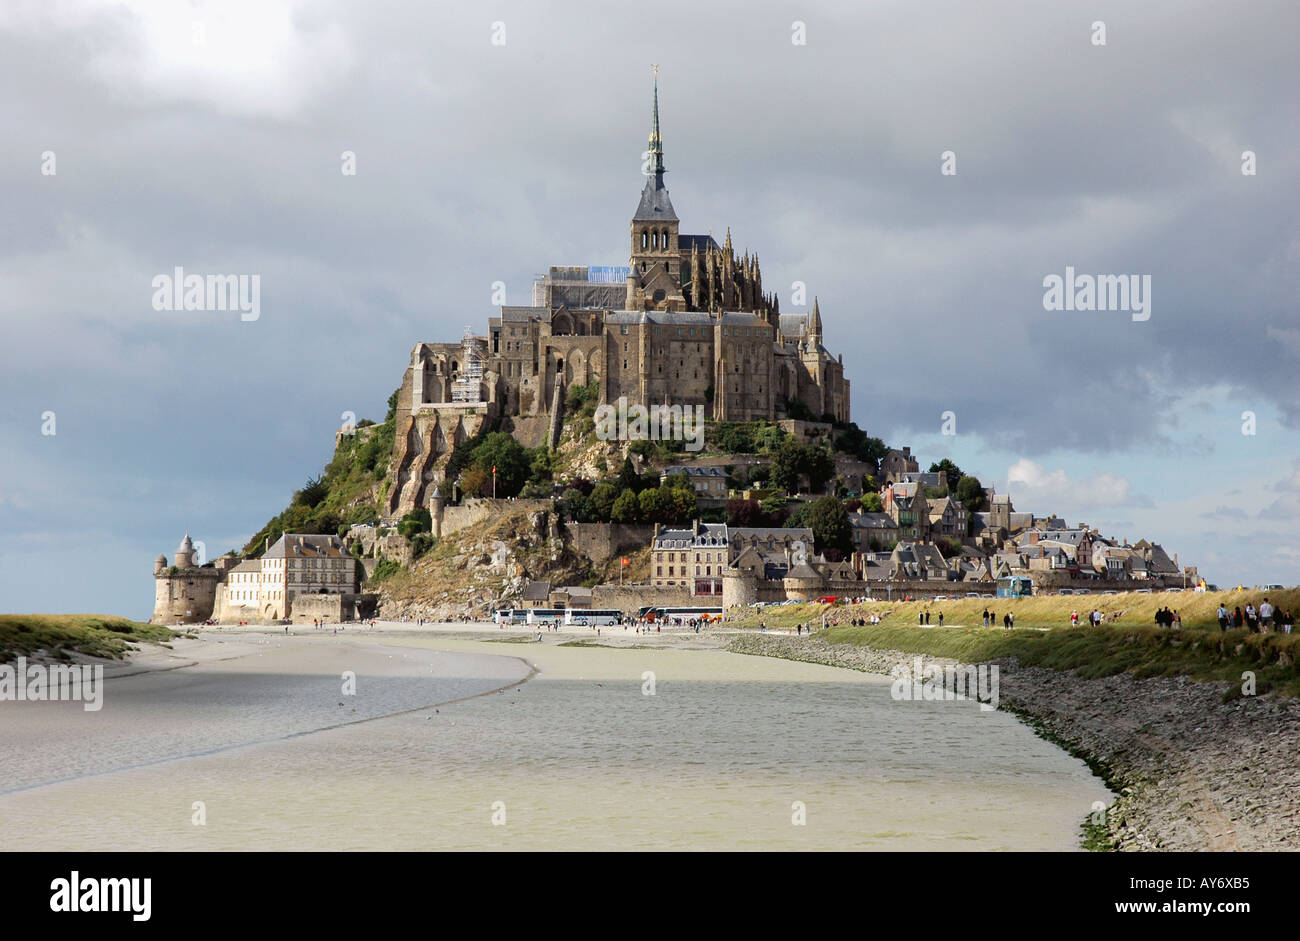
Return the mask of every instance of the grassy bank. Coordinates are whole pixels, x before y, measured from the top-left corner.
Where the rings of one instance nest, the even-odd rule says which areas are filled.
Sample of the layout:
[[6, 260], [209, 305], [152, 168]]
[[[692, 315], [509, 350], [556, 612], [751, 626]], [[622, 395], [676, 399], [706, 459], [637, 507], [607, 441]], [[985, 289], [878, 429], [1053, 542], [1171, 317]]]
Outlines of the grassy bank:
[[929, 611], [932, 627], [937, 626], [939, 612], [943, 612], [945, 626], [982, 626], [982, 612], [987, 608], [995, 613], [1000, 628], [1002, 615], [1008, 611], [1014, 613], [1016, 629], [1069, 626], [1071, 611], [1079, 611], [1081, 622], [1094, 607], [1101, 612], [1108, 626], [1137, 627], [1154, 625], [1155, 611], [1166, 606], [1180, 613], [1184, 628], [1218, 628], [1216, 613], [1220, 601], [1230, 610], [1250, 602], [1257, 607], [1266, 595], [1275, 607], [1300, 612], [1300, 588], [1272, 592], [1249, 590], [1209, 593], [1180, 592], [1143, 594], [1128, 592], [1115, 595], [1047, 596], [1013, 599], [985, 598], [922, 602], [898, 602], [872, 601], [856, 606], [792, 605], [745, 612], [741, 626], [756, 626], [761, 619], [770, 627], [791, 628], [797, 623], [810, 622], [815, 626], [821, 623], [822, 614], [826, 613], [828, 621], [842, 621], [874, 612], [882, 616], [884, 624], [917, 625], [917, 614]]
[[[810, 604], [771, 608], [747, 616], [735, 626], [756, 626], [761, 619], [769, 628], [786, 629], [803, 622], [818, 628], [825, 613], [829, 624], [819, 635], [829, 643], [844, 643], [977, 662], [1013, 657], [1027, 665], [1074, 671], [1091, 678], [1126, 672], [1139, 676], [1182, 676], [1241, 685], [1243, 671], [1255, 673], [1257, 693], [1274, 691], [1291, 696], [1300, 695], [1296, 664], [1300, 649], [1300, 634], [1250, 633], [1243, 629], [1220, 632], [1214, 614], [1220, 595], [1129, 595], [1114, 596], [1052, 597], [1024, 599], [964, 599], [952, 602], [872, 603], [846, 608]], [[1068, 627], [1069, 611], [1079, 609], [1081, 614], [1096, 604], [1109, 618], [1101, 628]], [[1167, 604], [1183, 613], [1184, 627], [1180, 632], [1158, 628], [1151, 622], [1156, 609]], [[1016, 615], [1016, 629], [982, 628], [980, 615], [986, 606], [998, 613], [1012, 609]], [[1223, 593], [1229, 608], [1263, 598], [1260, 592]], [[880, 625], [853, 626], [843, 622], [873, 610], [884, 617]], [[1296, 608], [1300, 593], [1293, 590], [1268, 594], [1273, 603]], [[931, 612], [931, 627], [917, 627], [915, 614], [928, 608]], [[937, 628], [937, 612], [944, 611], [946, 627]]]
[[118, 659], [127, 653], [131, 644], [150, 643], [161, 644], [173, 638], [175, 633], [165, 626], [141, 623], [118, 617], [98, 615], [0, 615], [0, 662], [42, 651], [61, 659], [74, 652], [93, 656]]

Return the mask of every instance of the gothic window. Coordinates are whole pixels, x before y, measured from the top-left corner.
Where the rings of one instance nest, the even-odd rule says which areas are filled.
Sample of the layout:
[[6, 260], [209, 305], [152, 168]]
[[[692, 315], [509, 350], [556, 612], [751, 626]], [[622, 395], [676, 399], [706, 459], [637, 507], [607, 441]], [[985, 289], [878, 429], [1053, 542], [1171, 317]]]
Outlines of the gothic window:
[[659, 247], [659, 242], [658, 231], [652, 233], [651, 238], [651, 248], [656, 249]]
[[642, 250], [646, 249], [648, 244], [648, 234], [646, 231], [642, 231], [641, 236], [641, 246]]

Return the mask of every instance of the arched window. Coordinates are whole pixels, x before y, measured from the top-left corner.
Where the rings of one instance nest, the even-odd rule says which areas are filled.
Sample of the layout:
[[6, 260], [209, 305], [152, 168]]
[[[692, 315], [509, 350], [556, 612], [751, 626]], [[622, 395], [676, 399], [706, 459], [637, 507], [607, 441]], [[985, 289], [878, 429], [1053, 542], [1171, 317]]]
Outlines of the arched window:
[[659, 244], [659, 239], [657, 231], [651, 233], [651, 246], [653, 249], [657, 249]]
[[641, 249], [643, 250], [647, 248], [648, 244], [648, 233], [643, 230], [641, 234]]

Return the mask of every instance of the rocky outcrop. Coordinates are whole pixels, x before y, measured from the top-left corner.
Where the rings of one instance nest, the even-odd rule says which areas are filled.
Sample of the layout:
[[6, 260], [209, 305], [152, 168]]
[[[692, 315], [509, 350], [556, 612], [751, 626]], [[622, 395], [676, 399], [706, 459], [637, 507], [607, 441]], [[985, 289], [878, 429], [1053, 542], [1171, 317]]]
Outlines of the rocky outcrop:
[[[1105, 825], [1116, 848], [1127, 850], [1300, 850], [1300, 760], [1300, 701], [1272, 696], [1234, 696], [1236, 687], [1178, 677], [1138, 678], [1129, 673], [1088, 680], [1074, 673], [1020, 665], [1015, 659], [998, 661], [1001, 706], [1017, 713], [1035, 729], [1088, 762], [1121, 796], [1106, 813]], [[893, 666], [912, 663], [917, 655], [845, 644], [831, 645], [817, 637], [746, 634], [731, 640], [728, 651], [798, 660], [888, 675]], [[923, 656], [925, 664], [949, 665], [954, 661]]]

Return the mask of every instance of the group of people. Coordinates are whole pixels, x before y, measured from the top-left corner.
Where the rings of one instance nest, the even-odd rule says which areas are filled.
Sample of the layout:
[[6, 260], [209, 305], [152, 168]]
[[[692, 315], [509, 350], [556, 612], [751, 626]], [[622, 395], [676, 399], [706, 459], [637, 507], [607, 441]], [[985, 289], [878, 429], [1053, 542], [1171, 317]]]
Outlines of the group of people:
[[1244, 607], [1236, 606], [1230, 613], [1222, 602], [1216, 612], [1221, 631], [1244, 627], [1251, 632], [1268, 632], [1276, 628], [1287, 634], [1292, 632], [1294, 618], [1291, 610], [1276, 610], [1266, 596], [1258, 608], [1248, 602]]
[[872, 611], [866, 618], [856, 617], [849, 621], [851, 626], [860, 626], [875, 625], [881, 623], [881, 617], [876, 613]]
[[1180, 614], [1175, 610], [1171, 610], [1166, 606], [1156, 612], [1154, 619], [1156, 624], [1160, 627], [1182, 629], [1182, 619]]
[[[1095, 608], [1087, 614], [1087, 619], [1090, 626], [1100, 626], [1103, 621], [1103, 614]], [[1071, 612], [1071, 626], [1078, 626], [1080, 618], [1077, 610]]]
[[[982, 623], [985, 628], [996, 625], [997, 621], [995, 612], [985, 609], [982, 616]], [[1002, 622], [1004, 629], [1010, 629], [1014, 627], [1014, 614], [1008, 611], [1003, 617]]]

